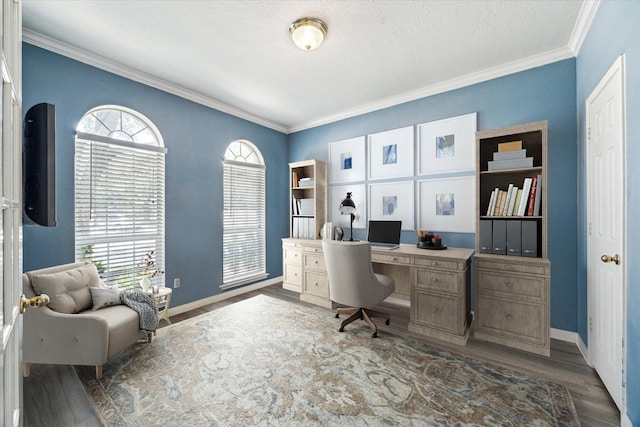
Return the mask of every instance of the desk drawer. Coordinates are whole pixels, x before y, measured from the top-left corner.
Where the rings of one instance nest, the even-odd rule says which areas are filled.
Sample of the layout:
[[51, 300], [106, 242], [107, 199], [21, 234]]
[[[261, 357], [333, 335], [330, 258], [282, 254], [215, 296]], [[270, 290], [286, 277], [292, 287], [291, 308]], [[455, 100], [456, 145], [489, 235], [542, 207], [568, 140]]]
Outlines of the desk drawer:
[[304, 276], [304, 292], [310, 294], [320, 297], [329, 298], [329, 293], [328, 278], [326, 274], [319, 273], [310, 271], [305, 271]]
[[295, 246], [283, 245], [283, 261], [285, 264], [289, 264], [302, 265], [302, 248]]
[[302, 266], [297, 265], [293, 264], [285, 263], [284, 266], [284, 280], [285, 288], [299, 292], [303, 291], [302, 290]]
[[433, 258], [416, 257], [414, 261], [415, 265], [418, 266], [430, 267], [437, 268], [453, 270], [458, 270], [458, 263], [454, 261], [450, 261]]
[[415, 284], [416, 288], [437, 290], [442, 291], [456, 295], [458, 294], [458, 290], [456, 280], [456, 274], [434, 271], [430, 270], [416, 269], [416, 273]]
[[[544, 275], [548, 274], [547, 270], [549, 265], [520, 264], [504, 263], [506, 262], [495, 261], [477, 260], [476, 265], [477, 269], [483, 269], [498, 270], [508, 272], [523, 273], [539, 275]], [[518, 259], [522, 259], [519, 256]]]
[[477, 275], [478, 281], [477, 285], [479, 293], [496, 294], [516, 299], [523, 297], [533, 298], [542, 301], [545, 295], [546, 281], [544, 278], [540, 278], [528, 276], [508, 275], [499, 273], [495, 274], [483, 271], [478, 271]]
[[317, 254], [304, 253], [304, 260], [303, 264], [305, 269], [307, 268], [311, 269], [318, 270], [325, 272], [326, 268], [325, 261], [322, 253], [315, 255]]
[[476, 325], [478, 332], [496, 335], [518, 341], [541, 345], [545, 344], [544, 330], [549, 328], [545, 323], [546, 316], [543, 304], [531, 304], [508, 301], [480, 294], [476, 307], [477, 314]]
[[404, 264], [411, 265], [411, 258], [407, 256], [403, 256], [388, 254], [372, 253], [372, 261], [377, 262], [391, 264]]
[[304, 252], [307, 253], [313, 253], [318, 254], [322, 256], [323, 255], [323, 251], [321, 246], [305, 246], [304, 248]]
[[437, 328], [452, 333], [458, 334], [463, 332], [460, 327], [462, 323], [463, 318], [459, 315], [457, 302], [455, 297], [440, 296], [416, 290], [412, 302], [411, 310], [413, 314], [412, 321], [420, 325]]

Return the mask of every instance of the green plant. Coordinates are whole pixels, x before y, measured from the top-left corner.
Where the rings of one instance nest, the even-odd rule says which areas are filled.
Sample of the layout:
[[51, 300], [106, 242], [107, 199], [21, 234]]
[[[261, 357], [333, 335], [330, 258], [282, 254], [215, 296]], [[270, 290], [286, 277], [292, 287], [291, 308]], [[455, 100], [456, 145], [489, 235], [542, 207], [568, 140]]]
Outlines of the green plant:
[[101, 277], [107, 269], [103, 262], [99, 261], [93, 261], [94, 248], [93, 250], [94, 244], [88, 244], [80, 247], [80, 261], [93, 263], [95, 265], [98, 272]]

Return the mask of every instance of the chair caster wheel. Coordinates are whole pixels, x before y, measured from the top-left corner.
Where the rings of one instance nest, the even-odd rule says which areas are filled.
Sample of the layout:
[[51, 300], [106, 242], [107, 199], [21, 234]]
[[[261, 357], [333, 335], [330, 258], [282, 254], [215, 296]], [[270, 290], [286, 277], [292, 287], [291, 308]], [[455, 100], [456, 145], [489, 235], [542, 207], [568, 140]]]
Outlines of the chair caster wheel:
[[344, 328], [340, 328], [339, 331], [340, 332], [344, 332]]
[[377, 333], [373, 333], [372, 336], [372, 338], [377, 338]]
[[339, 314], [337, 313], [336, 312], [335, 318], [339, 318]]
[[388, 318], [385, 322], [386, 325], [389, 325], [390, 324], [390, 320]]

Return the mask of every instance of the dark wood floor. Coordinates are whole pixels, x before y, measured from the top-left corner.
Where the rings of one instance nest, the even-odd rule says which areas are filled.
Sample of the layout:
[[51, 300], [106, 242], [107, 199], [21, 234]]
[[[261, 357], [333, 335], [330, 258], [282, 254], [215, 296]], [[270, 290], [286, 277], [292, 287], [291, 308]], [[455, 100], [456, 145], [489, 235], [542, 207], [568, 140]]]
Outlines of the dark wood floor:
[[[586, 364], [576, 345], [562, 341], [552, 340], [550, 358], [526, 353], [470, 338], [466, 346], [462, 347], [433, 340], [428, 340], [408, 331], [409, 311], [407, 307], [386, 304], [378, 308], [391, 314], [391, 325], [379, 325], [379, 337], [383, 340], [385, 331], [421, 340], [437, 348], [454, 352], [479, 360], [513, 369], [565, 384], [572, 395], [579, 418], [584, 427], [620, 426], [620, 414], [594, 370]], [[81, 426], [85, 427], [100, 426], [73, 368], [65, 366], [43, 365], [34, 365], [28, 378], [24, 382], [24, 425], [28, 427]], [[263, 289], [238, 296], [185, 313], [171, 317], [173, 323], [181, 321], [262, 293], [267, 295], [303, 305], [296, 293], [285, 290], [278, 284]], [[327, 309], [327, 316], [333, 312]], [[166, 327], [164, 320], [160, 327]]]

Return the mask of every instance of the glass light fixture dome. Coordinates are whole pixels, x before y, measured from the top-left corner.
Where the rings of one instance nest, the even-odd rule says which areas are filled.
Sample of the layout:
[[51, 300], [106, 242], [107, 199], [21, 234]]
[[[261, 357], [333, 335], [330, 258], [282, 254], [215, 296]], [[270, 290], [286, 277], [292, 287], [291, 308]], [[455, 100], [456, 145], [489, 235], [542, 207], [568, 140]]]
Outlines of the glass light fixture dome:
[[327, 33], [327, 27], [320, 19], [305, 17], [297, 20], [289, 26], [289, 32], [292, 39], [295, 44], [302, 49], [308, 51], [317, 48], [323, 41]]

